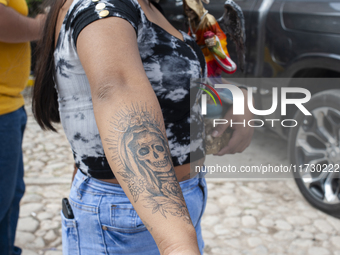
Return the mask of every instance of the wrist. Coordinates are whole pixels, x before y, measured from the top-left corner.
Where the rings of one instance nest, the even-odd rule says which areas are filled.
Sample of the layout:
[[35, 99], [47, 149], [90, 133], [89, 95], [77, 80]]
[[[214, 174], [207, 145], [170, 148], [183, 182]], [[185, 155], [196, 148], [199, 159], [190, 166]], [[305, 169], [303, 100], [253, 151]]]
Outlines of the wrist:
[[173, 253], [169, 253], [166, 255], [200, 255], [199, 249], [198, 248], [194, 250], [192, 249], [184, 249], [172, 252]]
[[187, 247], [181, 246], [183, 247], [177, 246], [179, 247], [170, 247], [162, 253], [160, 254], [165, 255], [200, 255], [200, 252], [198, 248], [198, 247], [197, 243], [196, 246], [189, 247], [191, 246], [187, 245], [185, 246]]
[[175, 238], [169, 238], [169, 236], [162, 242], [160, 242], [158, 246], [159, 246], [160, 253], [163, 255], [200, 255], [199, 249], [198, 246], [196, 232], [194, 228], [193, 229], [193, 230], [183, 232], [184, 235], [178, 235], [177, 234]]

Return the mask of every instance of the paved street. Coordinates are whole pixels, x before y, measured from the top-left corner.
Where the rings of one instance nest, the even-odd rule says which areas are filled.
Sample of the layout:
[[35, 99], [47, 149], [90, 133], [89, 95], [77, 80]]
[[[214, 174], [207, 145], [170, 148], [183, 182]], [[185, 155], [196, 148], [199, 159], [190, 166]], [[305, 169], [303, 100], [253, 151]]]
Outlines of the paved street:
[[[293, 179], [236, 179], [208, 178], [209, 194], [207, 207], [202, 223], [204, 237], [206, 244], [205, 254], [273, 254], [340, 255], [340, 221], [313, 208], [303, 199], [296, 186]], [[28, 122], [23, 145], [24, 153], [26, 193], [22, 201], [16, 244], [24, 249], [23, 255], [53, 255], [61, 254], [61, 224], [60, 219], [61, 199], [68, 196], [73, 168], [72, 154], [60, 125], [58, 127], [59, 133], [41, 131], [33, 118], [29, 101], [27, 104]], [[261, 163], [285, 164], [288, 162], [286, 155], [286, 143], [278, 138], [277, 143], [273, 144], [273, 139], [264, 140], [270, 135], [260, 132], [256, 132], [252, 145], [242, 154], [216, 159], [222, 162], [228, 162], [235, 165], [239, 162], [252, 164]], [[207, 163], [212, 163], [216, 160], [210, 156]]]

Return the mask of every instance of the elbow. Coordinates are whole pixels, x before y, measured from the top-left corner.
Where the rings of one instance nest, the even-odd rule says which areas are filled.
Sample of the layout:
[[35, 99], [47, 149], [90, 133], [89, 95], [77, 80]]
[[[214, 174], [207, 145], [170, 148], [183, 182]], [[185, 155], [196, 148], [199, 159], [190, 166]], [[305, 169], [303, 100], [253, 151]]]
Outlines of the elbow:
[[93, 101], [102, 102], [110, 101], [118, 92], [122, 92], [127, 86], [128, 82], [126, 78], [118, 73], [102, 76], [102, 78], [98, 78], [98, 77], [92, 82], [90, 81], [91, 88]]
[[100, 102], [104, 102], [109, 101], [113, 99], [113, 97], [117, 98], [117, 93], [120, 96], [126, 96], [133, 91], [138, 87], [142, 86], [142, 84], [149, 84], [148, 78], [144, 78], [140, 75], [132, 75], [129, 71], [127, 74], [124, 70], [122, 71], [115, 71], [111, 71], [111, 75], [101, 75], [102, 78], [97, 78], [90, 83], [91, 87], [93, 100], [96, 100]]
[[117, 86], [112, 83], [106, 83], [101, 85], [96, 89], [96, 90], [94, 94], [95, 100], [102, 102], [102, 101], [106, 101], [113, 97], [114, 93], [117, 88]]

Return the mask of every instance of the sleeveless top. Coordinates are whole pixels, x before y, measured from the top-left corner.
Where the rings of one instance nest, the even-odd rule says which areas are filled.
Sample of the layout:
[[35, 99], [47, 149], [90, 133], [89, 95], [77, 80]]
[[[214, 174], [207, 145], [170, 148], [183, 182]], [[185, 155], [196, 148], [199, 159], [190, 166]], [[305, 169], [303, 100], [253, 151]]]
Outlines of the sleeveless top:
[[[162, 111], [172, 159], [174, 166], [182, 165], [190, 162], [190, 160], [202, 158], [205, 154], [203, 143], [204, 129], [200, 114], [199, 104], [190, 102], [190, 79], [206, 77], [206, 65], [203, 54], [194, 40], [185, 33], [181, 31], [184, 41], [172, 35], [159, 26], [149, 21], [139, 4], [137, 0], [74, 0], [65, 18], [60, 31], [54, 55], [56, 79], [55, 86], [58, 94], [59, 110], [62, 125], [72, 149], [77, 167], [83, 172], [95, 178], [102, 179], [115, 178], [105, 156], [100, 136], [94, 116], [89, 82], [77, 54], [76, 43], [79, 34], [84, 27], [101, 18], [118, 17], [124, 19], [130, 23], [136, 32], [139, 51], [142, 62], [147, 76], [157, 97]], [[190, 125], [196, 121], [195, 134], [190, 135]], [[105, 8], [97, 11], [96, 5], [105, 3]], [[195, 90], [197, 98], [200, 90]], [[102, 17], [104, 9], [107, 16]]]

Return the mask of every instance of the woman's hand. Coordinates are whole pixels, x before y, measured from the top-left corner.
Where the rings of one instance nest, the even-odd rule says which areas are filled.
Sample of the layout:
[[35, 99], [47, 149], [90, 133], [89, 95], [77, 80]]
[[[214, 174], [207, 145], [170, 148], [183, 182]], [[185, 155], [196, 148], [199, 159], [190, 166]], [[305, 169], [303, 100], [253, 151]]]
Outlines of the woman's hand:
[[224, 117], [224, 119], [228, 120], [228, 123], [223, 125], [217, 125], [214, 130], [212, 134], [213, 137], [220, 137], [223, 133], [230, 125], [231, 121], [239, 124], [234, 124], [231, 128], [234, 130], [231, 138], [227, 146], [221, 149], [218, 153], [213, 155], [222, 156], [226, 154], [233, 154], [242, 152], [250, 145], [252, 137], [254, 132], [254, 128], [249, 126], [248, 123], [249, 120], [252, 119], [253, 115], [249, 110], [246, 103], [248, 100], [247, 90], [243, 89], [242, 90], [245, 100], [245, 115], [233, 115], [233, 106], [229, 109]]

